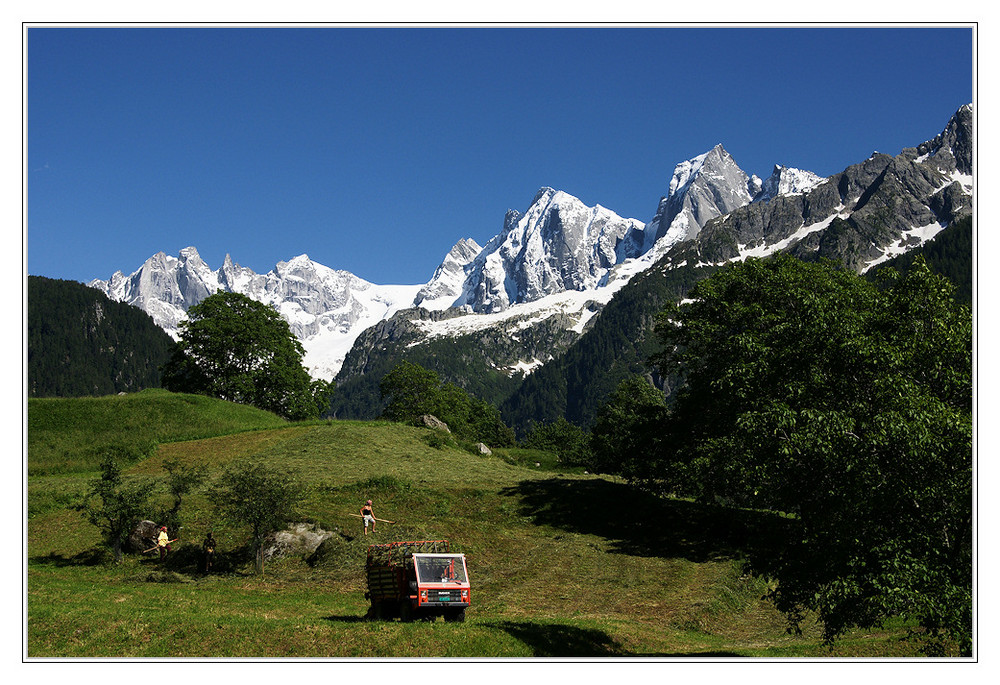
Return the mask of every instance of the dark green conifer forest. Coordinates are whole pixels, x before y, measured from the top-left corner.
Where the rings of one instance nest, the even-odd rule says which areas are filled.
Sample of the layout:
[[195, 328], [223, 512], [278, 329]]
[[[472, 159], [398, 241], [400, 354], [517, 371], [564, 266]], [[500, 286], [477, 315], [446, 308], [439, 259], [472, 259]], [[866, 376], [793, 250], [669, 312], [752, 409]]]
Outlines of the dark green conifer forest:
[[131, 305], [110, 300], [104, 293], [78, 282], [35, 276], [27, 276], [27, 392], [30, 397], [98, 396], [160, 387], [160, 368], [169, 358], [174, 342], [145, 312]]
[[919, 248], [905, 253], [879, 266], [879, 270], [885, 268], [894, 268], [902, 273], [909, 271], [918, 255], [922, 255], [931, 270], [949, 279], [956, 286], [955, 299], [960, 303], [971, 305], [973, 292], [973, 268], [972, 263], [973, 251], [972, 216], [967, 216], [939, 233], [935, 238]]

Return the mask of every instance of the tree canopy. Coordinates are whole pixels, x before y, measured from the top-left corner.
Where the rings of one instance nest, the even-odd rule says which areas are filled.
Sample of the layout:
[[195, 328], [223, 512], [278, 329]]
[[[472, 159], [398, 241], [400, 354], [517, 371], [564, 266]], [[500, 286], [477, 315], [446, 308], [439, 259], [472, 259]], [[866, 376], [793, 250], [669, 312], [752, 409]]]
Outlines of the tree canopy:
[[252, 461], [231, 463], [211, 489], [210, 497], [223, 517], [235, 527], [248, 527], [251, 532], [251, 540], [257, 573], [262, 575], [264, 559], [263, 552], [265, 539], [268, 535], [281, 529], [294, 515], [295, 509], [304, 496], [303, 486], [290, 472]]
[[515, 439], [513, 431], [503, 423], [498, 409], [489, 403], [469, 395], [466, 391], [451, 383], [443, 383], [437, 373], [410, 362], [404, 361], [398, 364], [384, 377], [379, 386], [382, 397], [386, 404], [382, 418], [405, 423], [411, 423], [422, 415], [430, 414], [447, 423], [452, 431], [462, 437], [483, 442], [495, 446], [507, 446], [513, 444]]
[[324, 381], [312, 379], [302, 364], [304, 349], [287, 324], [274, 308], [237, 293], [219, 291], [188, 310], [188, 319], [180, 324], [180, 340], [163, 372], [163, 386], [168, 390], [207, 395], [268, 410], [292, 420], [315, 418], [329, 407], [332, 386]]
[[648, 456], [657, 450], [656, 442], [660, 439], [660, 427], [666, 415], [666, 403], [663, 393], [655, 387], [644, 376], [634, 375], [623, 380], [597, 415], [590, 437], [590, 456], [589, 465], [594, 471], [623, 475], [633, 480], [642, 480], [650, 463]]
[[957, 640], [965, 654], [971, 649], [972, 545], [972, 325], [970, 309], [954, 301], [954, 286], [918, 260], [903, 277], [892, 271], [877, 285], [828, 263], [806, 263], [787, 256], [733, 265], [694, 287], [686, 303], [663, 312], [656, 330], [665, 348], [655, 359], [663, 375], [679, 373], [685, 382], [676, 395], [642, 479], [648, 487], [734, 505], [783, 512], [790, 516], [790, 534], [784, 544], [750, 553], [750, 570], [779, 580], [771, 598], [796, 626], [807, 609], [818, 613], [830, 641], [852, 626], [871, 628], [891, 615], [916, 620], [931, 639], [944, 636]]
[[527, 448], [549, 451], [557, 455], [560, 462], [569, 465], [578, 465], [591, 466], [591, 460], [590, 437], [587, 432], [564, 418], [560, 418], [551, 422], [535, 424], [531, 426], [520, 446]]

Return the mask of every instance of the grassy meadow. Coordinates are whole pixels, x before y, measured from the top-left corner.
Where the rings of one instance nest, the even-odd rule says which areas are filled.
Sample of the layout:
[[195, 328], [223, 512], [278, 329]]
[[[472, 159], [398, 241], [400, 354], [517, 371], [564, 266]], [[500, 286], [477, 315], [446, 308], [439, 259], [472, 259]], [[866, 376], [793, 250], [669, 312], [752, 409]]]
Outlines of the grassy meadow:
[[[149, 391], [125, 397], [29, 400], [27, 541], [27, 658], [127, 658], [636, 657], [919, 657], [919, 645], [906, 639], [906, 626], [892, 624], [877, 632], [857, 632], [831, 646], [823, 645], [818, 624], [808, 624], [801, 635], [788, 635], [784, 618], [760, 597], [768, 590], [763, 581], [741, 575], [740, 552], [760, 522], [751, 514], [648, 496], [617, 480], [561, 467], [551, 454], [502, 449], [487, 457], [473, 454], [425, 429], [378, 422], [287, 423], [265, 412], [202, 397]], [[162, 478], [166, 461], [205, 465], [211, 478], [235, 460], [250, 458], [291, 468], [304, 488], [298, 519], [335, 532], [329, 555], [310, 564], [302, 554], [268, 562], [262, 577], [254, 575], [245, 531], [219, 522], [203, 487], [184, 498], [180, 539], [168, 560], [131, 555], [115, 566], [97, 531], [73, 506], [86, 494], [102, 453], [112, 448], [129, 457], [128, 475]], [[465, 623], [367, 621], [363, 566], [368, 543], [441, 537], [467, 556], [474, 598]], [[209, 527], [215, 530], [220, 556], [215, 573], [198, 572], [200, 541]], [[367, 498], [374, 499], [377, 517], [395, 520], [365, 538], [356, 512]], [[156, 505], [167, 507], [171, 496], [163, 486], [155, 494]]]

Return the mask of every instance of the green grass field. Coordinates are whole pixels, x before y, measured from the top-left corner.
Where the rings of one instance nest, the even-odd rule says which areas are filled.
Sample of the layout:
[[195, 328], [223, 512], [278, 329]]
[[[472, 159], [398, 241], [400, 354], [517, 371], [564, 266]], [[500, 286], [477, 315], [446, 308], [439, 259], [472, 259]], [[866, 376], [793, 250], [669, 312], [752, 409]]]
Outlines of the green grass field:
[[[767, 589], [763, 581], [740, 575], [740, 550], [752, 530], [743, 513], [647, 496], [614, 479], [561, 469], [553, 456], [512, 449], [481, 457], [432, 439], [428, 430], [393, 424], [337, 421], [289, 424], [266, 413], [201, 397], [155, 392], [128, 396], [77, 400], [29, 401], [27, 619], [27, 658], [442, 657], [918, 657], [919, 644], [906, 640], [906, 626], [892, 624], [879, 632], [851, 634], [831, 648], [822, 644], [819, 625], [807, 625], [802, 635], [787, 635], [784, 618], [760, 597]], [[87, 491], [103, 449], [121, 448], [133, 456], [127, 474], [160, 477], [166, 460], [205, 465], [213, 476], [235, 459], [251, 458], [286, 466], [303, 482], [304, 501], [298, 518], [338, 533], [334, 552], [312, 567], [301, 554], [267, 563], [263, 577], [255, 576], [246, 551], [247, 531], [222, 526], [203, 490], [188, 495], [183, 504], [181, 539], [168, 561], [132, 556], [113, 566], [96, 530], [72, 507]], [[441, 537], [467, 555], [474, 600], [464, 624], [365, 621], [363, 562], [368, 543]], [[204, 576], [196, 568], [200, 539], [211, 526], [220, 544], [220, 571]], [[378, 516], [397, 521], [366, 538], [354, 513], [367, 498], [374, 499]], [[156, 494], [158, 505], [170, 501], [166, 488]]]

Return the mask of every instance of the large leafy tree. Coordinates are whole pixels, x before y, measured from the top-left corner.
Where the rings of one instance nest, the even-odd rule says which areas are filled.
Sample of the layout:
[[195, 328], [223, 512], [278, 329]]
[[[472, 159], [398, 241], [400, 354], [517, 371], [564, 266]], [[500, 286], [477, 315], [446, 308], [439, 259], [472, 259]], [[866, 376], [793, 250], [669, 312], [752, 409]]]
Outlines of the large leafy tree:
[[791, 515], [784, 543], [751, 550], [750, 568], [779, 581], [771, 597], [796, 627], [806, 611], [816, 611], [830, 641], [852, 626], [875, 627], [890, 615], [916, 620], [934, 647], [943, 636], [957, 641], [965, 655], [971, 651], [972, 517], [971, 312], [954, 301], [953, 286], [918, 262], [903, 277], [892, 272], [878, 285], [828, 263], [811, 264], [780, 256], [766, 261], [754, 260], [728, 268], [696, 286], [686, 304], [663, 313], [657, 330], [666, 350], [655, 359], [664, 374], [682, 373], [685, 381], [666, 420], [654, 470], [659, 488], [748, 507], [773, 509]]
[[555, 453], [561, 462], [570, 465], [591, 465], [590, 441], [588, 433], [582, 428], [571, 423], [564, 418], [560, 417], [553, 422], [533, 424], [521, 444], [523, 447], [549, 451]]
[[180, 340], [171, 359], [164, 368], [163, 387], [173, 391], [203, 394], [268, 410], [292, 420], [315, 418], [329, 407], [332, 390], [330, 383], [312, 379], [302, 364], [304, 348], [275, 309], [238, 293], [219, 291], [189, 309], [187, 320], [180, 324]]
[[660, 428], [666, 414], [666, 403], [663, 393], [655, 387], [644, 376], [634, 375], [623, 380], [598, 412], [591, 433], [590, 441], [591, 455], [589, 464], [594, 471], [622, 475], [636, 482], [645, 482], [651, 474], [649, 467], [656, 462], [652, 457], [659, 448]]
[[441, 415], [445, 413], [445, 403], [441, 391], [441, 380], [437, 373], [407, 361], [403, 361], [398, 364], [384, 377], [379, 386], [381, 395], [386, 404], [382, 417], [391, 421], [410, 422], [423, 414], [430, 414], [446, 420]]

